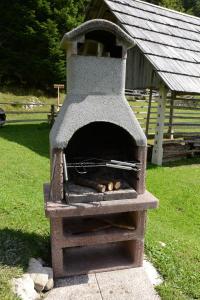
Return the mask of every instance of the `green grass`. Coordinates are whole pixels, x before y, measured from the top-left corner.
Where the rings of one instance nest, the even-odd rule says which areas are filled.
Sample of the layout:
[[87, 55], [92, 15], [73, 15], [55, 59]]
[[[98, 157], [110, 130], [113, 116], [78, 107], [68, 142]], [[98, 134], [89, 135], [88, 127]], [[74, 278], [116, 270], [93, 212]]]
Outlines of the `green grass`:
[[48, 138], [49, 128], [47, 124], [30, 124], [26, 125], [6, 125], [0, 129], [0, 164], [1, 168], [0, 177], [0, 246], [0, 299], [13, 299], [8, 288], [8, 280], [14, 276], [21, 274], [26, 268], [28, 259], [33, 256], [35, 257], [40, 256], [48, 261], [50, 249], [49, 244], [49, 227], [48, 222], [44, 215], [44, 210], [42, 184], [49, 181], [49, 161]]
[[[7, 114], [7, 121], [20, 120], [47, 120], [47, 112], [50, 112], [51, 108], [51, 104], [57, 105], [57, 96], [53, 97], [48, 97], [37, 91], [35, 91], [35, 95], [33, 92], [29, 94], [22, 94], [22, 91], [19, 91], [19, 94], [10, 93], [10, 92], [1, 91], [0, 93], [0, 108], [2, 108]], [[29, 104], [33, 102], [37, 103], [42, 105], [40, 106], [35, 106], [32, 108], [28, 108], [23, 104]], [[65, 95], [62, 93], [60, 96], [60, 102], [62, 103]], [[11, 114], [11, 112], [25, 112], [21, 114]], [[35, 113], [34, 112], [40, 112], [38, 113], [33, 114]], [[1, 104], [2, 103], [7, 103], [5, 104]], [[38, 92], [39, 94], [36, 93]]]
[[[25, 271], [30, 257], [42, 257], [45, 261], [50, 262], [49, 224], [44, 215], [43, 193], [42, 184], [49, 181], [49, 157], [48, 140], [49, 128], [47, 124], [36, 124], [6, 125], [0, 129], [0, 164], [1, 168], [0, 177], [0, 273], [0, 299], [5, 300], [15, 299], [9, 289], [9, 280], [13, 277], [20, 275]], [[146, 240], [146, 253], [166, 280], [158, 289], [162, 299], [200, 299], [200, 212], [200, 159], [190, 159], [162, 167], [149, 166], [147, 180], [147, 188], [160, 199], [160, 209], [149, 212]], [[159, 241], [166, 243], [166, 247], [161, 247]]]
[[[146, 252], [152, 261], [161, 273], [165, 280], [164, 284], [159, 287], [158, 290], [163, 299], [200, 299], [200, 206], [200, 159], [189, 159], [186, 161], [180, 161], [176, 164], [172, 163], [165, 167], [149, 168], [147, 180], [147, 186], [149, 190], [160, 199], [160, 206], [158, 210], [149, 213], [149, 218], [146, 242]], [[167, 247], [161, 247], [159, 241], [164, 242]]]

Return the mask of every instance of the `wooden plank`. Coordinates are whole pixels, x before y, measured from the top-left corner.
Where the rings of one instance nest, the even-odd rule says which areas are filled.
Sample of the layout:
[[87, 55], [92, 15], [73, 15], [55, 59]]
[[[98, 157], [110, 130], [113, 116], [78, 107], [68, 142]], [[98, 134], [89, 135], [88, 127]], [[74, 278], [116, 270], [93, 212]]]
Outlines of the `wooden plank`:
[[144, 112], [138, 111], [134, 111], [134, 114], [147, 114], [147, 112], [146, 112], [142, 111]]
[[58, 88], [63, 89], [65, 88], [65, 85], [63, 84], [54, 84], [54, 86], [53, 84], [54, 88]]
[[164, 156], [166, 157], [177, 155], [181, 155], [179, 154], [183, 155], [193, 153], [200, 153], [200, 150], [193, 149], [191, 150], [183, 150], [185, 149], [177, 151], [172, 151], [164, 152]]
[[[133, 108], [140, 108], [140, 109], [144, 108], [148, 108], [148, 105], [140, 106], [142, 105], [135, 106], [137, 105], [129, 105]], [[157, 106], [151, 106], [152, 109], [157, 109]]]
[[7, 120], [6, 123], [21, 123], [21, 122], [25, 123], [28, 122], [26, 123], [33, 122], [41, 122], [39, 121], [43, 122], [47, 122], [47, 119], [26, 119], [28, 120], [24, 119], [26, 120]]
[[200, 101], [200, 97], [199, 99], [197, 98], [183, 98], [179, 97], [181, 98], [177, 97], [176, 100], [177, 101], [186, 101], [186, 102], [190, 101], [199, 102]]
[[182, 144], [187, 143], [185, 144], [190, 143], [200, 142], [200, 139], [189, 139], [187, 140], [183, 139], [179, 140], [173, 139], [175, 140], [166, 140], [162, 143], [165, 145], [166, 144], [173, 144], [171, 143], [176, 144]]
[[30, 103], [18, 102], [0, 102], [0, 105], [9, 105], [16, 106], [21, 105], [28, 106], [26, 105], [41, 106], [50, 106], [53, 104], [41, 103], [32, 103], [28, 102]]
[[[184, 110], [182, 109], [186, 110], [198, 110], [199, 112], [200, 108], [185, 106], [173, 106], [173, 110], [174, 109]], [[167, 108], [170, 108], [170, 106], [167, 106]]]
[[199, 127], [200, 125], [200, 123], [193, 123], [183, 122], [185, 123], [181, 122], [183, 123], [176, 123], [168, 124], [170, 123], [165, 123], [165, 126], [170, 126], [168, 127], [177, 126], [183, 126], [184, 128], [184, 126], [188, 127], [186, 126], [193, 127]]
[[200, 132], [176, 132], [175, 131], [174, 136], [188, 136], [186, 135], [195, 136], [200, 136]]
[[191, 120], [195, 119], [200, 120], [200, 117], [196, 117], [195, 115], [195, 117], [191, 116], [175, 116], [172, 118], [177, 119], [182, 119], [187, 120], [187, 119]]
[[6, 115], [11, 114], [17, 114], [15, 115], [22, 114], [46, 114], [51, 112], [49, 111], [5, 111]]
[[193, 115], [200, 115], [200, 112], [198, 111], [194, 112], [175, 112], [175, 116], [178, 115], [187, 115], [187, 116], [191, 115], [195, 116]]

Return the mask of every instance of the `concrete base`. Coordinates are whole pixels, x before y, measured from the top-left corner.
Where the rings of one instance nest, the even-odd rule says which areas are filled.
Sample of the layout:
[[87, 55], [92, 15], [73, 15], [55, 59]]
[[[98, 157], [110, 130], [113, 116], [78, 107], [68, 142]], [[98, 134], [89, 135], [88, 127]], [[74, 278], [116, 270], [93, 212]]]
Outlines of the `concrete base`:
[[144, 267], [139, 267], [141, 268], [127, 269], [107, 272], [92, 274], [70, 277], [64, 279], [60, 279], [56, 281], [56, 288], [49, 293], [45, 299], [48, 300], [62, 300], [66, 299], [71, 300], [103, 300], [159, 300], [160, 298], [157, 294], [152, 285], [148, 277]]

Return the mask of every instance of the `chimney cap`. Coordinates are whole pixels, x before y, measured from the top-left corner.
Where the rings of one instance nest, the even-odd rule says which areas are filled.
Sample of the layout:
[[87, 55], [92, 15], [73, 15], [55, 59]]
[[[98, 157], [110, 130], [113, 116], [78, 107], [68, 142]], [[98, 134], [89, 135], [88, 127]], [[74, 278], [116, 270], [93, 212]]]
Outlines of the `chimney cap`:
[[74, 29], [66, 33], [65, 34], [61, 42], [61, 47], [64, 49], [68, 49], [69, 45], [79, 39], [86, 34], [93, 31], [100, 30], [109, 32], [116, 36], [117, 38], [123, 42], [127, 49], [128, 49], [134, 46], [134, 40], [124, 31], [117, 25], [109, 21], [102, 19], [95, 19], [86, 22], [82, 24]]

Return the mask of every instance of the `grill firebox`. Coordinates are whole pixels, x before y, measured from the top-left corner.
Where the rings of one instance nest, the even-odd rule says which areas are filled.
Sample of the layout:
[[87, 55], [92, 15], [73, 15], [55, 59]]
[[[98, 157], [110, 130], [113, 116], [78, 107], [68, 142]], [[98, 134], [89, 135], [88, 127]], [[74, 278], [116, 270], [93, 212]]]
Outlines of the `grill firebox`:
[[[134, 266], [142, 265], [144, 232], [146, 219], [146, 209], [157, 207], [157, 200], [149, 193], [145, 189], [146, 151], [146, 138], [133, 112], [124, 97], [126, 60], [127, 49], [133, 46], [133, 42], [128, 35], [117, 26], [105, 20], [92, 20], [64, 35], [61, 45], [67, 50], [67, 96], [50, 134], [51, 158], [51, 180], [50, 185], [45, 185], [46, 215], [51, 219], [52, 262], [55, 277], [85, 273], [93, 271]], [[102, 258], [102, 264], [98, 263]]]

